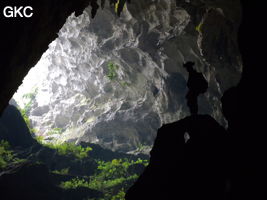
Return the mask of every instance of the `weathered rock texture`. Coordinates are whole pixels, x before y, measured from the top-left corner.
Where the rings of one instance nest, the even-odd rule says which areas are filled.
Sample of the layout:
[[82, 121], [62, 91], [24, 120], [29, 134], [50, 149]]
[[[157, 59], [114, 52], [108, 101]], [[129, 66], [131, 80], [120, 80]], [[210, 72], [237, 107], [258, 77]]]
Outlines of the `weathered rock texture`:
[[[265, 33], [262, 31], [256, 31], [250, 28], [252, 23], [263, 17], [264, 14], [262, 5], [256, 4], [251, 1], [242, 0], [243, 14], [242, 24], [239, 31], [239, 47], [242, 54], [242, 58], [244, 69], [241, 80], [237, 87], [233, 87], [224, 93], [222, 100], [223, 113], [228, 122], [228, 128], [226, 133], [221, 126], [221, 131], [214, 129], [218, 124], [213, 119], [208, 116], [196, 116], [183, 119], [171, 124], [166, 125], [159, 129], [151, 155], [150, 163], [143, 174], [126, 195], [126, 200], [135, 199], [180, 199], [184, 200], [205, 199], [222, 199], [226, 200], [239, 199], [256, 199], [263, 200], [267, 198], [266, 187], [267, 189], [266, 179], [267, 175], [265, 158], [267, 137], [264, 131], [266, 128], [264, 109], [266, 105], [263, 101], [264, 82], [267, 78], [260, 78], [262, 73], [261, 66], [265, 66], [264, 60], [258, 58], [263, 57], [264, 52], [255, 50], [261, 46]], [[189, 124], [183, 123], [191, 119]]]
[[[225, 90], [238, 83], [242, 69], [236, 39], [240, 18], [240, 9], [236, 0], [229, 4], [224, 1], [172, 1], [166, 0], [156, 1], [139, 0], [127, 5], [119, 19], [113, 9], [107, 6], [96, 14], [95, 20], [90, 18], [90, 11], [88, 7], [81, 16], [77, 17], [71, 15], [59, 33], [57, 38], [51, 45], [39, 63], [38, 68], [46, 68], [38, 82], [36, 95], [29, 113], [32, 124], [37, 130], [37, 135], [45, 135], [47, 140], [57, 141], [94, 142], [114, 150], [126, 151], [152, 144], [157, 130], [163, 124], [173, 122], [190, 114], [185, 101], [187, 90], [186, 84], [188, 75], [182, 65], [186, 61], [196, 62], [195, 69], [203, 74], [209, 85], [208, 91], [199, 97], [199, 113], [204, 114], [209, 114], [222, 124], [226, 124], [221, 112], [220, 98]], [[111, 63], [116, 67], [112, 69], [107, 66]]]
[[[47, 49], [49, 44], [56, 38], [58, 32], [65, 22], [67, 17], [74, 12], [78, 15], [81, 14], [85, 7], [89, 5], [90, 0], [42, 0], [38, 1], [30, 0], [25, 0], [21, 2], [10, 0], [3, 0], [0, 3], [1, 16], [0, 14], [1, 34], [1, 41], [0, 50], [1, 54], [0, 65], [1, 69], [0, 88], [0, 112], [3, 112], [4, 108], [8, 105], [8, 102], [16, 91], [29, 70], [36, 64], [42, 55]], [[5, 6], [28, 6], [33, 6], [34, 12], [33, 18], [5, 18], [2, 12]]]

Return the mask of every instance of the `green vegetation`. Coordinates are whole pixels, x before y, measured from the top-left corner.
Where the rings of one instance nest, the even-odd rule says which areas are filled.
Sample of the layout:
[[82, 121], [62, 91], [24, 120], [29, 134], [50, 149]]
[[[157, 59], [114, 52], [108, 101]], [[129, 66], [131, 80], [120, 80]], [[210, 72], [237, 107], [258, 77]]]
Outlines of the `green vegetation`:
[[[117, 2], [115, 4], [115, 8], [114, 6], [115, 13], [120, 14], [120, 13], [124, 8], [125, 10], [125, 2], [127, 1], [122, 1], [118, 0], [114, 2]], [[119, 7], [121, 6], [121, 11]], [[121, 4], [123, 5], [120, 5]]]
[[105, 195], [105, 199], [111, 200], [112, 198], [120, 193], [120, 195], [124, 192], [126, 192], [124, 190], [120, 191], [117, 189], [122, 187], [122, 186], [126, 187], [125, 190], [130, 186], [130, 183], [133, 183], [138, 177], [138, 175], [133, 172], [130, 172], [129, 167], [136, 164], [141, 164], [145, 166], [147, 166], [148, 162], [147, 160], [143, 160], [139, 159], [136, 161], [125, 159], [114, 159], [111, 161], [106, 162], [102, 161], [98, 161], [98, 166], [97, 171], [94, 175], [90, 177], [90, 188], [93, 189], [103, 192]]
[[117, 0], [116, 4], [115, 2], [115, 12], [118, 13], [118, 8], [120, 0]]
[[24, 109], [19, 109], [20, 112], [28, 128], [30, 129], [30, 120], [27, 114], [26, 115], [26, 110]]
[[69, 173], [69, 168], [63, 168], [65, 169], [57, 170], [52, 171], [52, 173], [62, 175], [68, 175]]
[[61, 134], [63, 132], [62, 128], [54, 128], [47, 133], [49, 135], [57, 134]]
[[203, 23], [201, 22], [200, 21], [199, 25], [196, 26], [195, 29], [197, 32], [201, 33], [201, 31]]
[[28, 117], [26, 109], [19, 109], [20, 112], [22, 117], [23, 117], [24, 120], [31, 134], [38, 132], [37, 131], [36, 129], [32, 128], [31, 129], [30, 121], [29, 117]]
[[9, 142], [2, 140], [0, 142], [0, 170], [5, 168], [12, 164], [16, 164], [21, 163], [26, 161], [25, 159], [21, 159], [17, 158], [15, 153], [10, 148]]
[[120, 81], [120, 85], [124, 87], [131, 85], [127, 82], [125, 81], [124, 81]]
[[116, 79], [118, 75], [117, 76], [117, 71], [119, 67], [119, 66], [112, 62], [109, 62], [107, 66], [108, 68], [108, 72], [107, 77], [112, 81]]
[[125, 200], [125, 196], [126, 194], [123, 188], [122, 190], [121, 190], [115, 195], [110, 199], [112, 200]]
[[28, 101], [25, 105], [24, 108], [20, 108], [19, 110], [28, 128], [32, 134], [37, 132], [37, 130], [33, 128], [31, 128], [30, 121], [29, 117], [28, 116], [30, 110], [36, 97], [38, 90], [36, 87], [31, 93], [24, 94], [23, 97], [25, 99]]
[[55, 149], [59, 155], [66, 156], [74, 156], [78, 159], [83, 159], [89, 156], [89, 151], [92, 151], [92, 148], [88, 146], [87, 147], [83, 147], [80, 145], [76, 145], [73, 143], [68, 143], [66, 142], [61, 144], [45, 143], [43, 142], [44, 138], [43, 136], [36, 136], [35, 138], [37, 142], [51, 149]]
[[38, 143], [43, 144], [44, 136], [40, 136], [42, 135], [38, 136], [35, 136], [35, 139]]
[[79, 159], [83, 159], [89, 156], [89, 151], [92, 151], [92, 148], [90, 147], [83, 147], [80, 145], [76, 145], [73, 143], [64, 143], [62, 144], [44, 144], [44, 146], [48, 146], [46, 147], [57, 150], [57, 153], [60, 155], [62, 155], [66, 156], [70, 155], [74, 156]]
[[145, 144], [139, 143], [137, 145], [137, 150], [138, 152], [142, 152], [144, 150], [148, 148], [150, 148], [150, 146]]
[[25, 94], [23, 96], [24, 99], [28, 101], [27, 102], [24, 107], [25, 108], [23, 108], [26, 114], [28, 114], [32, 106], [37, 94], [38, 90], [38, 88], [34, 88], [32, 92]]
[[[141, 164], [147, 167], [148, 161], [139, 159], [136, 161], [125, 159], [114, 159], [111, 161], [106, 162], [104, 161], [98, 161], [98, 165], [97, 172], [92, 176], [87, 179], [77, 177], [68, 181], [61, 182], [60, 187], [67, 189], [75, 189], [79, 187], [84, 187], [97, 190], [103, 192], [104, 196], [103, 200], [124, 200], [125, 193], [126, 189], [130, 186], [130, 183], [133, 183], [138, 177], [138, 175], [132, 172], [131, 174], [129, 171], [129, 167], [136, 164]], [[97, 200], [102, 200], [101, 198]]]
[[130, 85], [129, 83], [123, 80], [118, 80], [118, 75], [117, 71], [119, 68], [120, 67], [116, 64], [112, 62], [109, 62], [107, 66], [108, 70], [107, 77], [108, 77], [110, 81], [115, 81], [119, 83], [122, 87], [125, 87]]
[[62, 182], [61, 181], [60, 187], [64, 189], [75, 189], [79, 187], [83, 187], [90, 188], [90, 186], [89, 182], [83, 179], [79, 179], [78, 177], [76, 178], [74, 178], [68, 181]]

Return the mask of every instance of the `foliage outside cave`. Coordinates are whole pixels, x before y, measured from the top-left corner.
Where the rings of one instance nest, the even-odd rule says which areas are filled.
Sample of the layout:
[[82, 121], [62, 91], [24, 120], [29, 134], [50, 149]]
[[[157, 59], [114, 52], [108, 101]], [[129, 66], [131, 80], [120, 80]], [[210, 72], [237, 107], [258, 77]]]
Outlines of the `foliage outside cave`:
[[131, 85], [126, 81], [124, 80], [119, 80], [118, 73], [119, 67], [120, 69], [119, 65], [114, 63], [115, 62], [110, 61], [109, 63], [108, 61], [107, 68], [108, 71], [106, 77], [111, 81], [115, 81], [120, 84], [120, 86], [124, 87], [129, 86]]
[[110, 81], [114, 81], [118, 76], [117, 70], [119, 69], [119, 66], [116, 64], [112, 62], [109, 62], [107, 66], [108, 70], [108, 72], [107, 77], [108, 77]]
[[31, 134], [33, 134], [37, 132], [37, 130], [31, 127], [31, 125], [29, 117], [29, 113], [38, 92], [38, 88], [34, 88], [32, 92], [25, 94], [23, 96], [24, 101], [26, 101], [26, 102], [23, 108], [19, 108], [19, 110]]
[[22, 163], [26, 161], [27, 160], [18, 158], [15, 152], [15, 151], [12, 150], [8, 141], [2, 140], [0, 142], [0, 171], [3, 170], [8, 167], [12, 165], [16, 165]]
[[[95, 190], [101, 192], [104, 196], [90, 200], [124, 200], [124, 197], [127, 190], [137, 179], [140, 173], [140, 171], [133, 169], [142, 166], [143, 168], [148, 165], [148, 161], [140, 159], [136, 160], [125, 158], [112, 159], [108, 161], [99, 159], [91, 158], [90, 153], [94, 150], [89, 146], [76, 145], [73, 143], [63, 143], [61, 144], [43, 143], [43, 137], [41, 136], [35, 138], [43, 148], [52, 150], [55, 154], [54, 159], [59, 156], [72, 161], [72, 164], [68, 163], [62, 168], [51, 168], [44, 162], [47, 162], [38, 157], [38, 153], [27, 158], [23, 159], [17, 157], [16, 151], [11, 149], [10, 145], [5, 141], [1, 141], [0, 146], [0, 169], [2, 170], [15, 165], [19, 165], [24, 162], [30, 162], [47, 165], [51, 174], [58, 176], [65, 176], [68, 180], [58, 183], [58, 186], [67, 191], [80, 188], [86, 188]], [[96, 163], [96, 168], [93, 174], [88, 173], [88, 175], [85, 174], [81, 175], [77, 174], [67, 165], [77, 165], [74, 163], [87, 163], [88, 161]], [[29, 119], [26, 111], [20, 110], [26, 123], [30, 127]], [[63, 130], [55, 128], [52, 132], [60, 132]]]
[[38, 88], [34, 88], [31, 92], [23, 95], [23, 99], [27, 102], [26, 103], [23, 109], [24, 109], [26, 114], [28, 115], [31, 108], [38, 92]]
[[80, 145], [76, 145], [73, 143], [68, 143], [56, 144], [48, 143], [50, 144], [45, 144], [43, 145], [49, 148], [54, 149], [55, 149], [59, 155], [63, 155], [65, 156], [72, 155], [77, 158], [80, 159], [81, 159], [85, 158], [89, 156], [89, 151], [92, 151], [92, 148], [88, 146], [89, 147], [83, 147]]
[[[69, 180], [63, 181], [57, 185], [66, 190], [73, 190], [81, 187], [96, 190], [102, 192], [104, 196], [103, 197], [90, 200], [124, 200], [125, 192], [136, 180], [140, 174], [140, 171], [136, 172], [133, 168], [140, 166], [144, 167], [148, 165], [148, 160], [138, 160], [122, 158], [114, 159], [108, 161], [106, 160], [101, 160], [90, 157], [90, 152], [94, 150], [89, 146], [76, 145], [73, 143], [64, 143], [60, 144], [46, 143], [43, 142], [44, 136], [34, 136], [35, 130], [31, 128], [30, 120], [28, 116], [37, 94], [37, 88], [34, 91], [23, 96], [24, 100], [26, 100], [26, 104], [20, 111], [30, 131], [42, 147], [55, 151], [56, 156], [67, 157], [73, 162], [80, 163], [85, 163], [89, 160], [93, 160], [97, 163], [97, 167], [93, 175], [76, 175], [71, 168], [67, 166], [57, 168], [51, 168], [48, 166], [50, 173], [55, 175], [69, 177]], [[128, 86], [127, 82], [120, 80], [118, 74], [119, 67], [116, 63], [109, 62], [107, 67], [108, 71], [107, 76], [109, 80], [118, 83], [122, 86]], [[47, 133], [47, 135], [60, 134], [64, 131], [60, 128], [52, 128]], [[18, 162], [18, 160], [6, 159], [5, 161], [7, 166], [14, 162]], [[35, 157], [34, 162], [47, 164], [43, 160], [39, 160], [39, 158], [31, 155], [30, 157]], [[142, 144], [138, 148], [143, 149]], [[31, 162], [33, 160], [27, 160]]]
[[137, 174], [128, 170], [135, 165], [140, 165], [147, 166], [149, 161], [139, 159], [135, 161], [127, 159], [114, 159], [111, 161], [106, 162], [104, 161], [97, 161], [98, 165], [96, 173], [92, 176], [83, 178], [78, 178], [78, 177], [68, 180], [70, 181], [61, 182], [60, 186], [66, 190], [71, 189], [76, 189], [80, 187], [83, 187], [100, 191], [104, 194], [104, 198], [98, 199], [99, 200], [124, 200], [125, 192], [130, 186], [138, 178], [138, 174]]
[[[136, 180], [140, 173], [140, 167], [143, 168], [148, 165], [148, 161], [143, 159], [117, 158], [110, 160], [104, 160], [93, 158], [90, 156], [89, 152], [93, 151], [93, 147], [77, 145], [71, 143], [67, 144], [60, 144], [56, 145], [50, 144], [46, 144], [40, 149], [44, 149], [42, 151], [54, 152], [53, 159], [55, 159], [59, 156], [66, 159], [65, 168], [57, 167], [53, 169], [48, 164], [46, 159], [43, 160], [43, 156], [39, 158], [39, 151], [30, 155], [27, 159], [21, 159], [17, 157], [17, 152], [11, 148], [7, 141], [0, 141], [0, 170], [4, 170], [8, 168], [21, 165], [23, 163], [32, 163], [37, 165], [44, 164], [49, 168], [50, 173], [60, 177], [64, 177], [65, 180], [56, 184], [66, 191], [70, 190], [71, 191], [80, 188], [85, 188], [101, 192], [104, 196], [90, 200], [124, 200], [124, 197], [127, 190]], [[87, 163], [96, 162], [96, 167], [93, 174], [88, 171], [88, 174], [78, 174], [72, 169], [74, 165], [81, 163]], [[48, 154], [48, 161], [51, 160], [51, 155]], [[62, 167], [62, 163], [58, 166]]]

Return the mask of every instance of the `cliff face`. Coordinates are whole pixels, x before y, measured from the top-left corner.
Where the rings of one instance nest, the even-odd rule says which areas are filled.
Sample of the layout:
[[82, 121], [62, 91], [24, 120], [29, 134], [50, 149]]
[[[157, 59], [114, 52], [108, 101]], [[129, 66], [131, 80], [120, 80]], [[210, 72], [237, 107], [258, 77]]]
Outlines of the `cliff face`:
[[[208, 116], [199, 115], [185, 118], [174, 123], [163, 126], [158, 130], [158, 134], [151, 152], [150, 164], [131, 189], [126, 193], [126, 200], [137, 199], [173, 199], [174, 195], [176, 199], [225, 199], [266, 199], [267, 195], [265, 181], [267, 176], [265, 159], [263, 159], [266, 151], [266, 133], [260, 130], [266, 129], [265, 125], [263, 108], [265, 108], [266, 103], [262, 101], [263, 97], [263, 83], [266, 78], [259, 78], [263, 74], [259, 66], [265, 66], [265, 60], [259, 59], [262, 51], [255, 51], [262, 43], [265, 33], [262, 31], [257, 31], [250, 29], [251, 23], [262, 17], [265, 13], [262, 6], [254, 3], [250, 1], [242, 0], [243, 16], [238, 38], [244, 69], [240, 83], [236, 86], [226, 91], [223, 96], [222, 101], [223, 113], [228, 122], [228, 128], [226, 132], [215, 120]], [[249, 89], [253, 89], [253, 94], [249, 95]], [[256, 105], [252, 109], [249, 105]]]
[[228, 3], [221, 1], [210, 2], [206, 1], [174, 1], [164, 0], [157, 2], [144, 0], [134, 1], [126, 6], [120, 18], [116, 16], [113, 9], [107, 6], [103, 10], [99, 10], [95, 18], [90, 19], [90, 8], [85, 9], [84, 13], [78, 17], [71, 15], [58, 34], [58, 38], [50, 44], [49, 48], [37, 65], [29, 74], [23, 83], [36, 82], [31, 88], [22, 85], [15, 97], [19, 105], [23, 104], [21, 97], [26, 93], [31, 93], [31, 105], [29, 111], [30, 118], [33, 126], [37, 131], [36, 135], [44, 135], [46, 140], [57, 141], [94, 142], [114, 150], [126, 151], [152, 144], [157, 130], [161, 125], [175, 121], [189, 115], [189, 111], [186, 105], [187, 81], [188, 75], [182, 64], [187, 61], [195, 61], [195, 69], [203, 74], [209, 84], [209, 88], [207, 92], [199, 97], [199, 113], [204, 114], [209, 114], [222, 124], [226, 124], [221, 112], [221, 106], [220, 99], [224, 91], [238, 83], [242, 69], [236, 39], [240, 18], [240, 8], [238, 2]]
[[[69, 0], [42, 0], [38, 1], [30, 0], [24, 0], [22, 3], [14, 0], [2, 0], [0, 4], [1, 13], [0, 17], [1, 33], [1, 44], [0, 49], [1, 53], [0, 68], [1, 66], [0, 83], [0, 113], [2, 113], [15, 92], [30, 69], [32, 67], [36, 64], [42, 55], [47, 49], [49, 44], [57, 37], [57, 33], [63, 25], [70, 14], [74, 12], [78, 15], [81, 14], [84, 9], [92, 0], [79, 0], [75, 1]], [[3, 11], [6, 6], [29, 6], [29, 5], [33, 7], [34, 13], [31, 18], [4, 18]]]

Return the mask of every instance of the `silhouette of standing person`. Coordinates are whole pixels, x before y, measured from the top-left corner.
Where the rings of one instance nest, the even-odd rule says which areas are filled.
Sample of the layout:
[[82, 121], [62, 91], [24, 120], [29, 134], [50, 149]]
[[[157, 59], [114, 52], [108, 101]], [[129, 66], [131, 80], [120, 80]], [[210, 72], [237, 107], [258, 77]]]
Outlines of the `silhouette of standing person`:
[[193, 69], [193, 67], [195, 63], [190, 61], [183, 64], [184, 68], [185, 67], [189, 74], [188, 83], [187, 81], [187, 86], [189, 90], [186, 96], [188, 106], [192, 115], [198, 113], [198, 96], [201, 94], [206, 92], [208, 88], [208, 83], [202, 74]]

